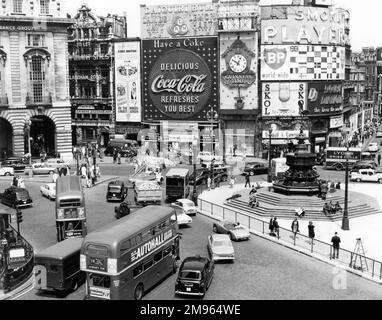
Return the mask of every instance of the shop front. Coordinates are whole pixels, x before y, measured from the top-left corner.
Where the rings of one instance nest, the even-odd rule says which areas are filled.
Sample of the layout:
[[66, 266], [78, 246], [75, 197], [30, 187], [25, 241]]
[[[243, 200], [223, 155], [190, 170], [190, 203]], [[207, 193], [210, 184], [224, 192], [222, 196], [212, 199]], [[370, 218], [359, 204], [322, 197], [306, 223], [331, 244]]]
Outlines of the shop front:
[[225, 126], [224, 135], [225, 133], [225, 152], [226, 156], [232, 157], [255, 156], [255, 121], [247, 122], [249, 121], [226, 121]]

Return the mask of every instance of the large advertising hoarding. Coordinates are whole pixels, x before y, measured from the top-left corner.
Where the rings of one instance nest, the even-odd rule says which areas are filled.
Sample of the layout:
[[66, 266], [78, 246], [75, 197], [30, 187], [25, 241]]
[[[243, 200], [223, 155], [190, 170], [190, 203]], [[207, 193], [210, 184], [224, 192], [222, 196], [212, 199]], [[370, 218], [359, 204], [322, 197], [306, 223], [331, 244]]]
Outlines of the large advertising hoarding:
[[258, 82], [257, 75], [257, 62], [258, 52], [257, 47], [258, 39], [256, 33], [241, 33], [239, 39], [236, 33], [225, 33], [220, 35], [220, 96], [225, 98], [220, 100], [220, 109], [225, 110], [247, 110], [258, 109], [258, 105], [257, 86]]
[[262, 117], [296, 117], [300, 116], [300, 112], [306, 110], [306, 83], [279, 82], [277, 83], [262, 83]]
[[201, 37], [197, 38], [143, 40], [143, 68], [144, 120], [183, 120], [208, 121], [208, 111], [212, 109], [218, 111], [218, 96], [219, 90], [218, 75], [218, 52], [217, 37]]
[[151, 6], [141, 5], [141, 22], [142, 38], [145, 39], [160, 38], [210, 36], [215, 35], [217, 28], [217, 6], [212, 3], [198, 3], [182, 4], [180, 3], [175, 5], [157, 5]]
[[116, 107], [116, 122], [141, 122], [141, 98], [140, 91], [141, 93], [140, 77], [141, 73], [140, 66], [140, 41], [132, 41], [128, 42], [115, 42], [115, 85]]
[[275, 6], [271, 7], [262, 7], [262, 19], [261, 24], [262, 40], [262, 44], [316, 44], [340, 46], [350, 45], [350, 41], [349, 36], [346, 32], [349, 16], [348, 12], [342, 9], [336, 8], [326, 8], [302, 6]]
[[310, 45], [298, 45], [294, 46], [286, 45], [265, 45], [260, 47], [262, 51], [261, 68], [261, 81], [268, 81], [301, 80], [345, 80], [345, 47]]
[[342, 82], [340, 81], [334, 81], [329, 83], [327, 82], [312, 82], [308, 84], [308, 108], [309, 114], [314, 116], [336, 114], [343, 111], [343, 97], [342, 93], [343, 89]]

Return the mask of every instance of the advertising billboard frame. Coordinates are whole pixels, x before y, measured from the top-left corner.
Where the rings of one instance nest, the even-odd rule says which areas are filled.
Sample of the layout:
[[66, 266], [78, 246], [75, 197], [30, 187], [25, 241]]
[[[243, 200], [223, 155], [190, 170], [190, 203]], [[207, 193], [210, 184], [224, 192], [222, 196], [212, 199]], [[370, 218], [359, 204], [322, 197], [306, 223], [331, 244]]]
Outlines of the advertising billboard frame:
[[326, 116], [335, 115], [343, 111], [343, 98], [342, 93], [343, 89], [343, 85], [341, 81], [333, 81], [329, 82], [308, 82], [307, 108], [310, 116]]

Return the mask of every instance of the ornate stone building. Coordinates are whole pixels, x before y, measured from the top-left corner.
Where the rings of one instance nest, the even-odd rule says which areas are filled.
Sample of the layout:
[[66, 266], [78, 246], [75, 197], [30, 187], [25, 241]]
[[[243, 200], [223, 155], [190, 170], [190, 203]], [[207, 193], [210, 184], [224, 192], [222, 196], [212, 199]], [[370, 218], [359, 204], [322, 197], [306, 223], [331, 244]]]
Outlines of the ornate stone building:
[[113, 40], [117, 39], [126, 38], [126, 18], [122, 16], [110, 15], [103, 17], [96, 16], [86, 5], [82, 5], [75, 17], [75, 23], [68, 28], [69, 73], [70, 93], [72, 109], [72, 131], [74, 144], [78, 144], [90, 142], [97, 142], [101, 145], [106, 146], [110, 138], [114, 137], [115, 133], [114, 88], [114, 47]]
[[58, 154], [65, 159], [70, 159], [72, 155], [71, 150], [72, 145], [68, 73], [67, 44], [67, 27], [74, 22], [67, 17], [64, 7], [64, 1], [60, 0], [3, 0], [0, 9], [0, 157], [15, 155], [23, 155], [29, 151], [27, 129], [30, 128], [30, 142], [32, 156], [38, 156], [43, 149], [49, 154]]

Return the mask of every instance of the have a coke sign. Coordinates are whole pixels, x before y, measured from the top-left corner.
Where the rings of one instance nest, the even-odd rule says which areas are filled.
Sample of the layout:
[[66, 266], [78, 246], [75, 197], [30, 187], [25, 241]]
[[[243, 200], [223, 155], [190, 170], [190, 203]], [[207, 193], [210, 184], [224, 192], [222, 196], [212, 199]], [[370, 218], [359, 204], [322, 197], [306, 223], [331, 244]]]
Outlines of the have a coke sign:
[[218, 104], [217, 57], [217, 37], [202, 37], [198, 38], [143, 40], [144, 100], [144, 120], [187, 120], [206, 121], [206, 111], [213, 106], [217, 108]]

